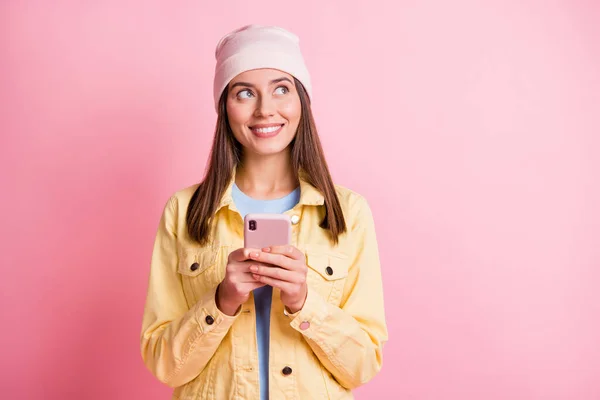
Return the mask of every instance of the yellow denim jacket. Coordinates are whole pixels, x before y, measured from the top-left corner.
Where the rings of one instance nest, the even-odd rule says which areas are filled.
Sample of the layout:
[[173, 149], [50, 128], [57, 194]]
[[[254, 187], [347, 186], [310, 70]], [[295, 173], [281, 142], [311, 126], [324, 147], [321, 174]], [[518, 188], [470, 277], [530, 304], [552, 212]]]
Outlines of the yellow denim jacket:
[[[292, 244], [306, 254], [308, 269], [308, 293], [304, 307], [294, 315], [285, 313], [278, 288], [273, 290], [270, 331], [269, 390], [271, 399], [353, 399], [351, 390], [367, 382], [377, 374], [382, 365], [382, 349], [387, 338], [379, 257], [374, 224], [370, 209], [364, 197], [336, 184], [336, 189], [349, 230], [340, 236], [339, 245], [333, 246], [325, 231], [318, 226], [324, 215], [322, 194], [302, 178], [300, 201], [293, 209], [286, 212], [292, 219]], [[157, 232], [151, 262], [150, 275], [141, 333], [141, 353], [145, 364], [160, 381], [174, 388], [173, 399], [259, 399], [259, 382], [255, 311], [252, 294], [234, 317], [223, 314], [215, 304], [216, 288], [223, 279], [229, 253], [243, 246], [243, 221], [233, 202], [231, 194], [233, 178], [214, 217], [214, 242], [203, 247], [190, 240], [186, 228], [186, 210], [197, 185], [179, 191], [170, 198], [164, 209]]]

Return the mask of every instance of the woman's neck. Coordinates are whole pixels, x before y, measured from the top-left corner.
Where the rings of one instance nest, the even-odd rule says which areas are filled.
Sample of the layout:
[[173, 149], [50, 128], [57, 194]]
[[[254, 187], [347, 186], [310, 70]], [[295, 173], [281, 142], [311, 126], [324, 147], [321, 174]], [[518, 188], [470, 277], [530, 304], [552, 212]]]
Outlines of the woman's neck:
[[237, 166], [235, 182], [242, 192], [251, 197], [258, 199], [271, 199], [280, 198], [288, 194], [298, 187], [298, 179], [296, 174], [293, 170], [291, 160], [289, 153], [282, 153], [275, 155], [267, 156], [249, 155], [245, 156], [242, 163]]

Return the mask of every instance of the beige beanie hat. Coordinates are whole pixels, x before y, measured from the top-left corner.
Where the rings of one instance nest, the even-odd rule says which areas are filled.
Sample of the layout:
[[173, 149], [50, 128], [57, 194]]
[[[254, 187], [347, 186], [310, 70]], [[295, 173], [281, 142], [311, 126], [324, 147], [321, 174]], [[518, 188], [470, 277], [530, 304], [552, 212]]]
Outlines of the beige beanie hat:
[[290, 74], [301, 82], [311, 98], [312, 90], [310, 76], [300, 50], [298, 37], [285, 29], [275, 26], [248, 25], [227, 34], [217, 44], [215, 53], [216, 61], [214, 84], [213, 88], [215, 108], [218, 113], [218, 103], [223, 91], [232, 79], [240, 73], [250, 70], [264, 68], [277, 69]]

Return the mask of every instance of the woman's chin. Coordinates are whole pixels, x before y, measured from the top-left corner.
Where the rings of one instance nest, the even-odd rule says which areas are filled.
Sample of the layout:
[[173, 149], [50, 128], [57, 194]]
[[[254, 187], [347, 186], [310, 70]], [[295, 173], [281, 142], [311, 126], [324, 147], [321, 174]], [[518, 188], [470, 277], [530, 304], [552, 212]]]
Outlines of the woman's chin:
[[252, 151], [256, 154], [263, 156], [268, 156], [277, 154], [282, 153], [287, 150], [288, 150], [289, 142], [278, 141], [274, 141], [270, 142], [270, 143], [266, 141], [257, 143], [256, 142], [252, 144]]
[[256, 154], [257, 154], [261, 156], [270, 156], [282, 153], [286, 150], [286, 147], [278, 146], [257, 146], [253, 149]]

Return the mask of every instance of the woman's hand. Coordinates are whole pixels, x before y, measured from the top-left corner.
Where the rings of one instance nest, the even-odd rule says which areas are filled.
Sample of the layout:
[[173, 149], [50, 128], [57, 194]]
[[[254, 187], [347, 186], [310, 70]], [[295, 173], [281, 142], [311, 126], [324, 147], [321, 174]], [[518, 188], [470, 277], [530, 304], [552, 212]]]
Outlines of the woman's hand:
[[251, 291], [265, 285], [265, 283], [257, 281], [252, 275], [249, 270], [250, 265], [256, 265], [257, 263], [250, 260], [249, 253], [259, 251], [255, 249], [250, 249], [240, 248], [230, 253], [228, 259], [225, 276], [218, 288], [216, 298], [217, 307], [224, 313], [231, 316], [235, 314], [240, 306], [248, 300]]
[[255, 282], [266, 284], [281, 290], [281, 302], [293, 313], [299, 311], [304, 305], [308, 289], [306, 281], [308, 268], [306, 265], [305, 255], [294, 246], [287, 245], [285, 246], [275, 246], [268, 248], [263, 248], [261, 252], [252, 251], [250, 254], [251, 259], [257, 261], [251, 264], [250, 271]]

